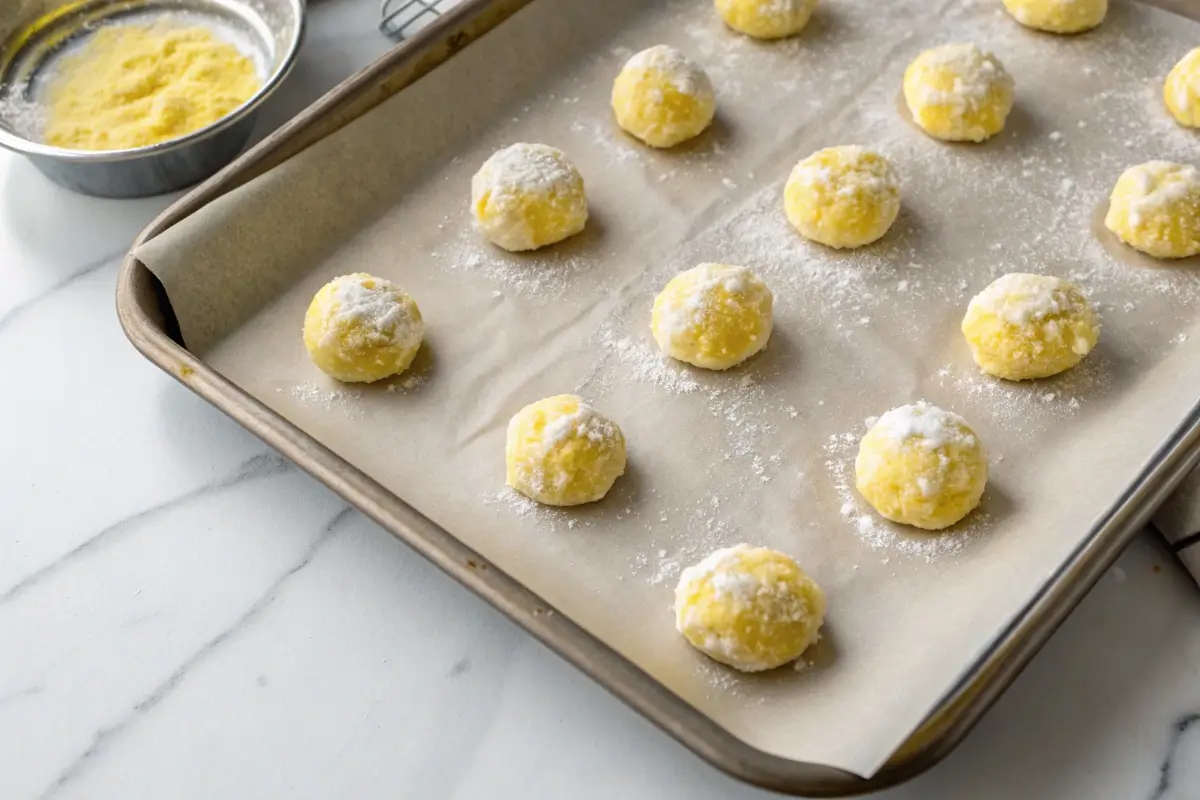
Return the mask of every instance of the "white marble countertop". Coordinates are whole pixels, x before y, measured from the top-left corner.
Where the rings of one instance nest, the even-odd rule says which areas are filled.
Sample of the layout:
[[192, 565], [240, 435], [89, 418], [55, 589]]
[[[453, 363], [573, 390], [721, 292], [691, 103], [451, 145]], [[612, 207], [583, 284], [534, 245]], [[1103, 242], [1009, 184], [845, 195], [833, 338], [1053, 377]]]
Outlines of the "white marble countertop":
[[[0, 797], [620, 798], [767, 798], [709, 768], [231, 422], [144, 361], [123, 339], [112, 306], [119, 260], [136, 233], [173, 198], [110, 202], [72, 195], [51, 185], [23, 159], [0, 154], [0, 488]], [[880, 796], [893, 800], [940, 798], [1194, 798], [1200, 796], [1200, 593], [1152, 533], [1142, 535], [961, 748], [929, 774]], [[313, 0], [309, 38], [295, 75], [267, 109], [261, 131], [287, 117], [388, 46], [375, 30], [374, 0]]]

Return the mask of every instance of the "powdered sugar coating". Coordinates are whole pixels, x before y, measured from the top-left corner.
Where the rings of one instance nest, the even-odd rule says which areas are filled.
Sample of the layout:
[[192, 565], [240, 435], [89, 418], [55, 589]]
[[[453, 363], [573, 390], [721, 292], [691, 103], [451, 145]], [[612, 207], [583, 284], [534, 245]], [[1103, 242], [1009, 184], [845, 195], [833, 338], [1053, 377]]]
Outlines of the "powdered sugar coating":
[[890, 410], [877, 419], [871, 427], [897, 443], [910, 442], [916, 446], [928, 449], [936, 449], [952, 444], [974, 447], [976, 440], [965, 420], [959, 415], [923, 401]]
[[636, 53], [626, 62], [623, 71], [653, 71], [662, 77], [678, 92], [693, 97], [712, 96], [713, 88], [709, 77], [699, 65], [678, 49], [667, 45], [657, 45]]

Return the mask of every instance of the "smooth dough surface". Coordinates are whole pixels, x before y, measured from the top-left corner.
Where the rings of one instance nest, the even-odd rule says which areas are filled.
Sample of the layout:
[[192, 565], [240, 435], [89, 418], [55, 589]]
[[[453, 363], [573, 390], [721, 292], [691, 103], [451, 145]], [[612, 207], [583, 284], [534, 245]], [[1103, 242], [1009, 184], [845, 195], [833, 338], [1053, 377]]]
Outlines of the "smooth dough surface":
[[1048, 377], [1073, 367], [1095, 347], [1099, 336], [1099, 324], [1094, 311], [1078, 287], [1057, 277], [1012, 272], [996, 280], [972, 299], [962, 323], [962, 330], [976, 362], [984, 372], [1009, 380], [1021, 380]]
[[729, 27], [753, 37], [763, 39], [778, 39], [798, 34], [806, 27], [817, 4], [817, 0], [715, 0], [715, 6], [722, 19]]
[[389, 281], [364, 273], [356, 273], [333, 279], [316, 293], [306, 312], [303, 329], [303, 341], [315, 365], [331, 377], [344, 382], [373, 382], [401, 373], [410, 366], [423, 340], [424, 324], [417, 304], [403, 289]]
[[1107, 0], [1004, 0], [1004, 4], [1009, 13], [1019, 22], [1027, 27], [1052, 33], [1067, 34], [1079, 33], [1095, 27], [1103, 21], [1106, 15], [1108, 4]]
[[807, 238], [833, 248], [854, 248], [874, 242], [884, 235], [897, 217], [900, 207], [899, 179], [887, 159], [875, 152], [856, 146], [840, 146], [821, 150], [799, 162], [793, 169], [786, 184], [784, 196], [785, 210], [790, 223]]
[[1170, 71], [1164, 83], [1163, 94], [1164, 102], [1172, 116], [1182, 125], [1189, 127], [1200, 127], [1200, 48], [1195, 48], [1186, 54]]
[[745, 672], [757, 672], [772, 669], [797, 659], [817, 638], [826, 612], [826, 599], [820, 587], [787, 555], [770, 549], [741, 544], [718, 550], [699, 563], [683, 571], [675, 593], [676, 628], [692, 646], [715, 660]]
[[954, 525], [978, 505], [986, 484], [988, 471], [986, 457], [978, 437], [962, 417], [923, 401], [891, 410], [874, 422], [861, 441], [855, 464], [857, 489], [879, 514], [890, 520], [928, 530], [938, 530]]
[[618, 124], [627, 132], [649, 145], [660, 148], [668, 148], [694, 137], [706, 129], [714, 117], [716, 106], [715, 95], [709, 78], [701, 67], [676, 48], [664, 45], [658, 45], [639, 52], [628, 60], [614, 81], [611, 103]]
[[1194, 166], [1162, 161], [1151, 161], [1128, 169], [1120, 176], [1110, 196], [1110, 203], [1105, 219], [1105, 226], [1125, 243], [1156, 258], [1171, 259], [1189, 257], [1200, 253], [1200, 172]]
[[574, 165], [562, 151], [544, 144], [516, 143], [494, 153], [471, 179], [472, 207], [477, 226], [491, 242], [509, 251], [527, 251], [555, 243], [582, 231], [589, 216], [583, 179]]
[[626, 443], [620, 427], [575, 395], [557, 395], [540, 400], [521, 409], [508, 424], [506, 444], [506, 483], [521, 494], [540, 503], [557, 506], [571, 506], [597, 501], [605, 496], [626, 468]]
[[948, 141], [983, 141], [999, 133], [1003, 128], [1014, 101], [1014, 81], [998, 59], [990, 53], [970, 43], [945, 45], [922, 52], [908, 67], [904, 75], [903, 90], [906, 103], [915, 123], [931, 136]]
[[764, 282], [746, 267], [706, 263], [674, 276], [655, 299], [652, 311], [651, 329], [659, 349], [671, 357], [705, 369], [722, 370], [733, 367], [767, 347], [773, 324], [773, 295]]

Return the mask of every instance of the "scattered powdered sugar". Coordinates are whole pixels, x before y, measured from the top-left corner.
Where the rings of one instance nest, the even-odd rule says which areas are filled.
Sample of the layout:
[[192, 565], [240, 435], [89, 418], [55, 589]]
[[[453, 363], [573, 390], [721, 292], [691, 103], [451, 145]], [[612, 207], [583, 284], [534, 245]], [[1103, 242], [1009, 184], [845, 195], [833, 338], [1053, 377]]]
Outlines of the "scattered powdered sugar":
[[362, 407], [358, 402], [361, 398], [361, 391], [356, 389], [332, 388], [324, 387], [311, 383], [301, 383], [286, 389], [280, 387], [275, 390], [281, 393], [285, 391], [294, 399], [304, 404], [316, 406], [328, 411], [339, 410], [351, 419], [360, 419], [364, 413]]
[[445, 228], [458, 227], [459, 233], [429, 253], [430, 257], [439, 268], [467, 273], [493, 284], [500, 285], [517, 297], [537, 303], [555, 303], [570, 291], [576, 289], [584, 278], [592, 278], [596, 291], [606, 291], [605, 272], [600, 268], [605, 254], [589, 252], [569, 241], [531, 252], [512, 253], [490, 244], [472, 225], [467, 214], [446, 216], [442, 224]]
[[1003, 380], [985, 374], [974, 365], [945, 364], [934, 374], [941, 386], [951, 388], [959, 398], [959, 407], [971, 406], [988, 415], [1016, 441], [1030, 441], [1050, 428], [1079, 413], [1086, 404], [1102, 396], [1111, 386], [1113, 379], [1112, 366], [1102, 352], [1095, 352], [1075, 367], [1049, 379], [1017, 382]]

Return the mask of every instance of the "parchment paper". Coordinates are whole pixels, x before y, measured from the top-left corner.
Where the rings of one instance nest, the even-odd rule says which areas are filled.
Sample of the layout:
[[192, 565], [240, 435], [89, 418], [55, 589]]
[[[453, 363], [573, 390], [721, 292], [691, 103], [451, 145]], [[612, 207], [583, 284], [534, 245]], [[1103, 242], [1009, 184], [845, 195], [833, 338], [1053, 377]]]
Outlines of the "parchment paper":
[[[1119, 247], [1097, 224], [1109, 189], [1124, 167], [1152, 158], [1187, 160], [1196, 152], [1194, 135], [1176, 128], [1157, 99], [1165, 71], [1200, 38], [1197, 26], [1158, 11], [1118, 1], [1102, 29], [1082, 37], [1051, 37], [1022, 29], [991, 2], [824, 0], [808, 30], [793, 41], [761, 44], [724, 30], [707, 2], [539, 0], [446, 65], [362, 119], [145, 245], [138, 254], [163, 280], [188, 344], [225, 375], [440, 523], [744, 740], [771, 753], [872, 774], [1085, 535], [1200, 393], [1195, 263], [1155, 264]], [[672, 590], [680, 567], [739, 540], [768, 545], [794, 554], [829, 593], [825, 638], [800, 666], [758, 676], [738, 676], [691, 651], [673, 630]], [[913, 534], [878, 520], [852, 492], [851, 463], [864, 418], [921, 397], [957, 411], [973, 423], [989, 450], [992, 475], [982, 508], [944, 535]], [[970, 297], [997, 276], [1016, 270], [1053, 273], [1078, 280], [1103, 311], [1101, 346], [1079, 367], [1055, 379], [1011, 386], [978, 375], [957, 327]], [[569, 512], [538, 509], [503, 489], [503, 431], [513, 412], [544, 395], [577, 391], [622, 425], [630, 446], [630, 469], [604, 502]], [[418, 299], [429, 330], [414, 372], [382, 386], [336, 387], [309, 363], [299, 335], [306, 303], [325, 280], [360, 269], [398, 281]], [[768, 350], [737, 370], [711, 375], [657, 358], [648, 330], [650, 302], [671, 275], [700, 261], [738, 262], [758, 270], [776, 294], [776, 326]], [[585, 233], [543, 252], [511, 256], [486, 245], [470, 227], [468, 178], [493, 150], [514, 141], [542, 141], [565, 149], [585, 176], [592, 214]], [[806, 242], [788, 228], [781, 209], [781, 188], [794, 162], [822, 146], [860, 143], [886, 152], [902, 176], [904, 210], [885, 239], [861, 251], [840, 254]], [[972, 39], [994, 50], [1016, 78], [1018, 103], [1002, 136], [979, 146], [939, 144], [914, 129], [898, 108], [905, 64], [926, 46]], [[610, 81], [630, 52], [661, 42], [678, 45], [705, 65], [717, 88], [720, 111], [712, 131], [673, 152], [652, 152], [622, 135], [609, 118]]]

